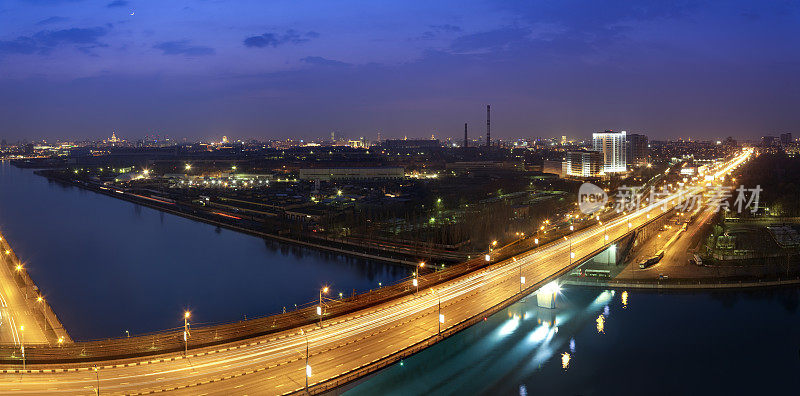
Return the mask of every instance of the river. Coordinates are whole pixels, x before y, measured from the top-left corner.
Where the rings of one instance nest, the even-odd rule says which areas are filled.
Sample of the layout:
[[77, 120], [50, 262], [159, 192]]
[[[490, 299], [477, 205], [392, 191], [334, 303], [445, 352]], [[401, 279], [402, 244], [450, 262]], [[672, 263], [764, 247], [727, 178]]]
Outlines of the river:
[[623, 291], [568, 287], [562, 290], [555, 310], [537, 308], [535, 297], [529, 297], [490, 317], [486, 320], [364, 380], [345, 393], [349, 396], [376, 395], [557, 395], [796, 394], [797, 374], [800, 367], [800, 316], [798, 312], [800, 289], [792, 288], [740, 291], [664, 293], [627, 291], [623, 304]]
[[319, 289], [326, 284], [331, 288], [330, 297], [365, 291], [407, 276], [411, 270], [399, 266], [338, 255], [292, 245], [281, 244], [172, 215], [124, 201], [47, 180], [28, 169], [19, 169], [4, 161], [0, 166], [0, 228], [69, 333], [76, 341], [124, 336], [128, 330], [131, 335], [182, 326], [184, 310], [191, 310], [194, 324], [226, 322], [275, 313], [317, 299]]

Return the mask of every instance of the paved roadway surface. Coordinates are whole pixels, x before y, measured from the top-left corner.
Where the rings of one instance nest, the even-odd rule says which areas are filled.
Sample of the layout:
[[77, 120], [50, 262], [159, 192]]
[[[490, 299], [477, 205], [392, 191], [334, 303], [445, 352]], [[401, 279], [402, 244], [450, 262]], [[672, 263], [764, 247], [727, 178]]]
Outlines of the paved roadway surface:
[[[23, 374], [11, 372], [0, 375], [0, 394], [33, 394], [50, 393], [86, 395], [95, 394], [99, 382], [100, 394], [142, 394], [165, 391], [188, 395], [221, 394], [252, 395], [293, 393], [304, 391], [306, 376], [306, 346], [309, 351], [308, 364], [311, 368], [310, 385], [354, 371], [437, 335], [440, 311], [444, 318], [443, 328], [447, 328], [480, 314], [485, 310], [520, 294], [520, 271], [526, 278], [526, 284], [538, 287], [553, 275], [569, 266], [571, 250], [578, 260], [605, 246], [604, 232], [608, 233], [610, 242], [661, 213], [663, 201], [674, 205], [677, 194], [672, 194], [664, 200], [606, 223], [606, 227], [596, 226], [574, 233], [571, 237], [531, 251], [431, 288], [423, 289], [416, 295], [408, 296], [345, 316], [324, 321], [322, 327], [311, 326], [253, 339], [249, 341], [193, 350], [185, 358], [179, 354], [164, 355], [148, 359], [130, 359], [105, 363], [96, 370], [85, 364], [34, 367]], [[4, 367], [13, 371], [19, 367]]]
[[[13, 266], [10, 262], [12, 256], [3, 250], [0, 254], [1, 260], [0, 267], [0, 342], [18, 345], [22, 342], [26, 344], [47, 344], [48, 340], [35, 317], [28, 307], [24, 290], [19, 287], [15, 275], [11, 269]], [[5, 241], [0, 235], [0, 240]], [[7, 246], [4, 242], [3, 249]]]

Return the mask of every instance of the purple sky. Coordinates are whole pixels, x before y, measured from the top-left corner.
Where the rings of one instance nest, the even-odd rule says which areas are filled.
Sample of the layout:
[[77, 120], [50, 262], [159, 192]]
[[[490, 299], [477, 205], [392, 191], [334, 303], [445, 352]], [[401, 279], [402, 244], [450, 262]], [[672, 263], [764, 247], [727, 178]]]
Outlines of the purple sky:
[[493, 137], [566, 136], [583, 139], [595, 130], [620, 129], [648, 134], [652, 138], [718, 138], [730, 135], [739, 138], [790, 132], [800, 135], [800, 1], [524, 0], [473, 1], [133, 0], [5, 0], [0, 3], [0, 139], [105, 138], [115, 129], [118, 135], [132, 140], [153, 132], [178, 138], [311, 138], [327, 136], [334, 130], [342, 137], [399, 137], [460, 136], [467, 121], [474, 136], [485, 133], [485, 104], [492, 103]]

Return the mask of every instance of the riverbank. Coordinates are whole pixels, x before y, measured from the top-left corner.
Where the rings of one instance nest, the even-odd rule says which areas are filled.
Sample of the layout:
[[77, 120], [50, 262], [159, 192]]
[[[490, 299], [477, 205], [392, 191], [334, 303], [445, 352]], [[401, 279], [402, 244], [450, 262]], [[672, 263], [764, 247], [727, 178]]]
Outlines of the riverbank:
[[697, 290], [714, 289], [743, 289], [790, 286], [800, 285], [800, 276], [794, 278], [778, 279], [752, 279], [735, 281], [731, 280], [689, 279], [669, 279], [665, 280], [653, 279], [648, 280], [616, 279], [604, 280], [600, 279], [584, 280], [568, 279], [563, 282], [568, 285], [592, 287], [609, 288], [642, 289], [677, 290], [689, 290], [693, 289]]
[[53, 181], [77, 187], [100, 194], [130, 202], [174, 215], [224, 228], [254, 236], [277, 241], [331, 252], [360, 258], [410, 266], [416, 266], [419, 261], [405, 257], [379, 254], [368, 249], [361, 251], [354, 250], [353, 246], [328, 238], [318, 237], [313, 240], [304, 240], [261, 231], [254, 228], [240, 225], [234, 222], [243, 219], [233, 216], [217, 213], [215, 218], [211, 217], [212, 213], [194, 211], [188, 212], [183, 208], [170, 200], [148, 197], [136, 194], [127, 193], [122, 190], [95, 185], [78, 180], [62, 177], [49, 172], [37, 171], [33, 173]]

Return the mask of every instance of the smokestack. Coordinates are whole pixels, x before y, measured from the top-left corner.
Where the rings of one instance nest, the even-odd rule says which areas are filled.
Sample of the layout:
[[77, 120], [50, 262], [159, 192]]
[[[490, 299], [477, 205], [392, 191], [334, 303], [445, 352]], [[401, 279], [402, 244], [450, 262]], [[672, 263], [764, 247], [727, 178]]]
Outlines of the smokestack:
[[486, 146], [489, 147], [491, 146], [491, 142], [490, 123], [490, 105], [487, 105], [487, 124], [486, 128], [487, 132], [486, 133], [487, 137]]
[[464, 141], [463, 146], [464, 148], [468, 147], [468, 136], [467, 127], [467, 123], [465, 123], [464, 128]]

